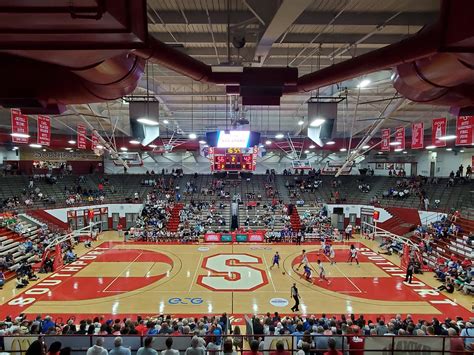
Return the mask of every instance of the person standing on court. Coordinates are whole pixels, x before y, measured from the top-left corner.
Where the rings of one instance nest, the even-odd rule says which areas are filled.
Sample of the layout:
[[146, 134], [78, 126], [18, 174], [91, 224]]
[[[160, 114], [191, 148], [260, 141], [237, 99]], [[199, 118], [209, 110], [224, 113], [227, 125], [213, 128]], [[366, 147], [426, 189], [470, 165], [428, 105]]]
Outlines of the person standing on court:
[[414, 269], [414, 264], [412, 260], [411, 259], [407, 266], [406, 276], [405, 278], [405, 282], [408, 282], [410, 285], [412, 282], [413, 275]]
[[290, 309], [294, 312], [298, 312], [299, 310], [300, 296], [298, 290], [296, 286], [296, 283], [293, 283], [293, 285], [291, 288], [291, 297], [294, 299], [295, 303], [295, 305]]

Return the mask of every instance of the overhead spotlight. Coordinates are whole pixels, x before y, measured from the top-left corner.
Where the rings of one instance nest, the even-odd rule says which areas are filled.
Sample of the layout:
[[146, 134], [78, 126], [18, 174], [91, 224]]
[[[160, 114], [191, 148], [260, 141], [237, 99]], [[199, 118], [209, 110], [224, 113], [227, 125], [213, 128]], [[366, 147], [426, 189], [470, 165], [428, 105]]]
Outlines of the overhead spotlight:
[[340, 148], [340, 152], [345, 152], [348, 150], [345, 148]]
[[371, 82], [371, 80], [369, 79], [363, 79], [357, 86], [357, 87], [362, 88], [367, 87]]
[[199, 140], [199, 144], [206, 144], [207, 142], [203, 140]]
[[322, 118], [317, 118], [313, 120], [310, 124], [311, 127], [318, 127], [322, 125], [326, 120]]
[[163, 124], [169, 124], [169, 121], [165, 119], [161, 122], [163, 122]]
[[427, 151], [428, 150], [434, 149], [437, 147], [433, 145], [428, 145], [430, 146], [426, 146]]
[[309, 147], [310, 149], [314, 149], [315, 147], [315, 145], [310, 145]]
[[148, 147], [153, 148], [157, 148], [158, 146], [154, 144], [149, 144]]
[[333, 141], [329, 141], [324, 144], [328, 145], [333, 145], [337, 142]]
[[298, 126], [299, 124], [300, 126], [304, 124], [304, 120], [299, 120], [298, 122]]
[[129, 143], [135, 145], [141, 144], [140, 143], [140, 141], [136, 140], [130, 140]]
[[397, 148], [393, 150], [396, 152], [400, 152], [404, 150], [401, 148]]
[[264, 143], [267, 145], [271, 145], [272, 143], [272, 141], [268, 140]]
[[397, 141], [392, 141], [394, 142], [390, 142], [389, 145], [394, 146], [402, 145], [401, 144], [401, 142]]
[[71, 139], [67, 142], [72, 145], [76, 144], [76, 141], [72, 139]]
[[124, 147], [120, 147], [120, 150], [123, 151], [128, 151], [128, 148], [123, 146]]
[[446, 151], [452, 151], [452, 148], [446, 148]]
[[310, 151], [309, 150], [305, 150], [304, 152], [305, 154], [309, 154]]
[[30, 135], [22, 133], [12, 133], [10, 134], [12, 137], [25, 138], [29, 138], [30, 136]]
[[368, 149], [371, 147], [368, 145], [364, 145], [363, 147], [362, 145], [362, 149]]
[[197, 137], [197, 135], [195, 133], [191, 133], [188, 135], [189, 139], [196, 139]]
[[144, 125], [155, 126], [159, 125], [159, 122], [155, 120], [144, 117], [142, 117], [137, 119], [137, 122], [144, 124]]
[[276, 134], [275, 137], [276, 139], [280, 139], [284, 138], [284, 134], [280, 133]]
[[41, 148], [42, 146], [42, 145], [34, 143], [32, 143], [28, 145], [32, 148]]
[[457, 136], [455, 135], [444, 135], [446, 136], [442, 136], [437, 139], [445, 141], [452, 140], [453, 140], [457, 138]]

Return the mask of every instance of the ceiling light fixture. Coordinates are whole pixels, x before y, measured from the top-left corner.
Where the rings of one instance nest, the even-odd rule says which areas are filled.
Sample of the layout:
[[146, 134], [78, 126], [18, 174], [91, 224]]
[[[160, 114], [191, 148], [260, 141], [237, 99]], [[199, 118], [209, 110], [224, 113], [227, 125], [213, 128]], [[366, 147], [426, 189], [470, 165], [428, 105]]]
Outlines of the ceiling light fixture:
[[345, 152], [348, 150], [345, 148], [340, 148], [340, 152]]
[[446, 151], [452, 151], [452, 148], [446, 148]]
[[464, 153], [464, 150], [462, 149], [458, 152], [463, 153]]
[[393, 150], [396, 152], [400, 152], [404, 150], [401, 148], [397, 148]]
[[453, 140], [457, 138], [457, 136], [455, 135], [444, 135], [446, 136], [442, 136], [437, 139], [444, 141]]
[[12, 133], [10, 134], [12, 137], [25, 138], [29, 138], [30, 136], [30, 135], [22, 133]]
[[101, 145], [96, 145], [96, 148], [98, 149], [102, 149], [105, 148]]
[[304, 124], [304, 120], [299, 120], [298, 122], [298, 126], [299, 124], [300, 126]]
[[313, 120], [310, 125], [312, 127], [318, 127], [322, 125], [326, 120], [323, 118], [317, 118]]
[[72, 145], [76, 144], [76, 141], [72, 139], [67, 142]]
[[190, 133], [188, 137], [190, 138], [188, 139], [196, 139], [197, 137], [198, 136], [194, 133]]
[[120, 148], [121, 151], [128, 151], [128, 148], [123, 146], [123, 147]]
[[34, 143], [28, 145], [32, 148], [41, 148], [42, 146], [42, 145]]
[[362, 145], [362, 149], [368, 149], [371, 147], [368, 145], [364, 145], [363, 147]]
[[329, 141], [324, 144], [328, 145], [333, 145], [337, 142], [333, 141]]
[[407, 154], [407, 151], [403, 151], [403, 154]]
[[364, 79], [356, 86], [359, 88], [364, 88], [368, 86], [371, 82], [371, 80], [369, 79]]
[[15, 146], [11, 149], [13, 150], [15, 150], [13, 151], [20, 149], [16, 146]]
[[309, 147], [310, 149], [314, 149], [315, 147], [315, 145], [310, 145]]
[[305, 150], [304, 152], [305, 154], [309, 154], [310, 151], [309, 150]]
[[389, 145], [394, 146], [402, 145], [401, 144], [401, 142], [397, 141], [392, 141], [394, 142], [390, 142]]
[[267, 145], [271, 145], [272, 143], [272, 141], [268, 140], [264, 143]]
[[159, 122], [145, 117], [142, 117], [137, 119], [137, 122], [144, 124], [144, 125], [155, 126], [159, 125]]
[[378, 154], [381, 155], [384, 153], [381, 151], [379, 151]]
[[153, 148], [157, 148], [158, 146], [154, 144], [149, 144], [148, 147]]
[[199, 140], [199, 144], [205, 144], [208, 143], [204, 140]]
[[428, 145], [430, 146], [426, 146], [427, 151], [428, 150], [434, 149], [437, 147], [433, 145]]
[[275, 137], [276, 139], [280, 139], [284, 138], [284, 134], [280, 133], [276, 134]]
[[165, 119], [161, 122], [163, 122], [163, 124], [169, 124], [169, 121]]
[[130, 140], [129, 143], [135, 145], [141, 144], [140, 143], [140, 141], [136, 140]]

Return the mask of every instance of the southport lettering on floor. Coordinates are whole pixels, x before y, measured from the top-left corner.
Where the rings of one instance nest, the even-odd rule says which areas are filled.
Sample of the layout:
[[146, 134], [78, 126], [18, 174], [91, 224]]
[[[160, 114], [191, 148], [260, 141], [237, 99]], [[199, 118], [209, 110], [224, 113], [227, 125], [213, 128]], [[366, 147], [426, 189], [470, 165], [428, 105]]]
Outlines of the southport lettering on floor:
[[51, 293], [51, 288], [59, 285], [63, 282], [64, 278], [68, 278], [75, 275], [78, 272], [87, 266], [110, 248], [98, 247], [80, 257], [75, 261], [61, 268], [34, 286], [8, 302], [8, 305], [13, 306], [23, 306], [30, 305], [37, 301], [36, 295], [37, 296]]
[[[415, 292], [421, 297], [426, 299], [429, 303], [434, 304], [444, 304], [454, 306], [458, 306], [458, 304], [449, 298], [439, 299], [439, 296], [443, 296], [440, 292], [422, 282], [418, 280], [413, 280], [411, 284], [406, 282], [403, 282], [404, 285], [408, 287], [412, 287]], [[363, 247], [359, 249], [361, 255], [367, 256], [368, 259], [372, 261], [378, 266], [390, 275], [395, 277], [399, 277], [404, 279], [406, 275], [405, 271], [396, 265], [386, 259], [382, 256], [375, 252], [367, 248]]]

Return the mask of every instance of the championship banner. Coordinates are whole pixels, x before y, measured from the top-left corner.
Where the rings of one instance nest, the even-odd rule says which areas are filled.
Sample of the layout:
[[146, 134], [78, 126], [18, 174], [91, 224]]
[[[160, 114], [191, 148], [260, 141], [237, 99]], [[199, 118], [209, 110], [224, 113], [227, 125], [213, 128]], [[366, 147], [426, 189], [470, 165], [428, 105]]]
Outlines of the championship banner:
[[390, 129], [383, 129], [381, 130], [382, 136], [380, 151], [390, 151]]
[[438, 138], [445, 136], [446, 136], [447, 128], [447, 119], [445, 118], [436, 118], [438, 119], [433, 119], [432, 124], [432, 145], [436, 147], [445, 147], [446, 145], [446, 140], [441, 140]]
[[423, 149], [424, 147], [424, 124], [423, 122], [419, 122], [417, 123], [413, 123], [412, 126], [411, 147], [411, 149]]
[[87, 134], [85, 125], [79, 124], [77, 126], [77, 148], [80, 149], [86, 149], [87, 147], [86, 134]]
[[396, 149], [405, 149], [405, 128], [403, 127], [397, 127], [395, 131], [395, 142], [399, 143], [396, 147]]
[[91, 150], [95, 151], [96, 150], [98, 145], [99, 145], [99, 139], [97, 135], [93, 132], [91, 138]]
[[51, 127], [50, 118], [47, 116], [38, 115], [37, 120], [37, 143], [41, 145], [48, 146], [50, 146], [51, 140]]
[[12, 142], [15, 143], [27, 144], [29, 140], [28, 136], [29, 134], [28, 120], [28, 116], [22, 114], [20, 110], [16, 109], [12, 109], [11, 112]]
[[470, 145], [474, 143], [473, 137], [474, 137], [473, 133], [474, 127], [474, 116], [458, 116], [456, 122], [456, 140], [455, 145]]

